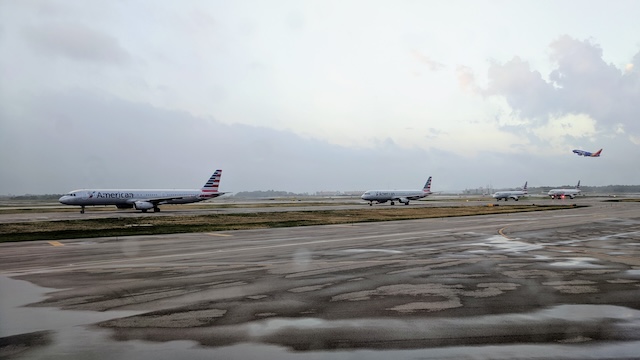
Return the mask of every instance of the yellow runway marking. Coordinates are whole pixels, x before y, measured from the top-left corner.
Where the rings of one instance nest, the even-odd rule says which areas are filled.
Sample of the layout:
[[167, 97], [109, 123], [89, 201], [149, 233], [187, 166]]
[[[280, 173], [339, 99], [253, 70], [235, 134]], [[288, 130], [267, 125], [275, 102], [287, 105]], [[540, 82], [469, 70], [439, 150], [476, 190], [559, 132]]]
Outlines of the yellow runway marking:
[[57, 241], [49, 241], [48, 243], [53, 246], [63, 246], [65, 245]]
[[207, 235], [214, 236], [226, 237], [233, 236], [229, 234], [213, 233], [207, 233]]
[[503, 230], [507, 228], [505, 227], [504, 227], [500, 229], [499, 228], [498, 232], [501, 236], [509, 240], [511, 240], [508, 236], [504, 234]]

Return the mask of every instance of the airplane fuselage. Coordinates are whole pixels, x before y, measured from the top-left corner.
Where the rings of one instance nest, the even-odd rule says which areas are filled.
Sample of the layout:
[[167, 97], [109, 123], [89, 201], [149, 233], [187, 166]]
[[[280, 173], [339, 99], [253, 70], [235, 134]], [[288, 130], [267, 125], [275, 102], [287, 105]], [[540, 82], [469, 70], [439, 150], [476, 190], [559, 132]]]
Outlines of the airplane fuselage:
[[577, 149], [573, 149], [575, 150], [571, 151], [579, 156], [590, 157], [600, 157], [600, 155], [602, 151], [602, 149], [594, 153], [588, 151]]
[[430, 192], [419, 190], [369, 190], [364, 193], [361, 197], [363, 200], [371, 202], [384, 203], [388, 201], [395, 202], [393, 201], [398, 201], [405, 204], [409, 204], [409, 200], [417, 200], [424, 197], [428, 196]]
[[548, 193], [548, 197], [549, 195], [552, 199], [559, 198], [570, 197], [568, 198], [572, 199], [576, 196], [581, 194], [581, 189], [577, 189], [573, 188], [575, 189], [551, 189]]
[[162, 189], [82, 189], [80, 190], [75, 190], [60, 198], [60, 203], [71, 205], [132, 205], [137, 201], [144, 201], [149, 199], [166, 198], [170, 198], [161, 202], [163, 204], [181, 204], [197, 202], [206, 200], [211, 197], [204, 194], [201, 190], [189, 189], [176, 189], [174, 190]]
[[160, 211], [159, 205], [168, 204], [185, 204], [203, 201], [223, 195], [223, 192], [218, 192], [218, 188], [222, 172], [222, 170], [217, 169], [201, 189], [86, 189], [74, 190], [60, 198], [59, 202], [63, 204], [70, 205], [81, 206], [81, 213], [84, 213], [85, 206], [106, 205], [114, 205], [120, 209], [131, 208], [145, 212], [151, 208], [156, 212]]
[[83, 189], [79, 190], [75, 190], [61, 197], [59, 200], [62, 204], [81, 206], [114, 205], [120, 209], [133, 208], [145, 212], [151, 209], [157, 212], [159, 210], [158, 206], [164, 204], [182, 204], [193, 203], [207, 200], [221, 195], [224, 193], [212, 192], [205, 192], [201, 190], [193, 189]]
[[516, 190], [512, 191], [503, 191], [497, 192], [492, 196], [497, 200], [504, 199], [506, 202], [509, 198], [516, 200], [514, 201], [518, 201], [520, 197], [527, 195], [524, 191]]

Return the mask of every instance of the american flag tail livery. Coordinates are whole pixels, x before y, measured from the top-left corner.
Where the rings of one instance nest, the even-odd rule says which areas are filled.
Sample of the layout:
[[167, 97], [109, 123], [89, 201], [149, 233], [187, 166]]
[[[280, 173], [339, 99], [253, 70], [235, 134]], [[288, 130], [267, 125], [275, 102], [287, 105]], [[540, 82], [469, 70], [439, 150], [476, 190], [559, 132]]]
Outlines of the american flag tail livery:
[[220, 182], [222, 171], [221, 169], [217, 169], [213, 174], [206, 183], [200, 190], [204, 193], [217, 193]]
[[423, 192], [429, 193], [430, 195], [431, 191], [431, 187], [432, 177], [430, 176], [425, 184], [423, 188]]

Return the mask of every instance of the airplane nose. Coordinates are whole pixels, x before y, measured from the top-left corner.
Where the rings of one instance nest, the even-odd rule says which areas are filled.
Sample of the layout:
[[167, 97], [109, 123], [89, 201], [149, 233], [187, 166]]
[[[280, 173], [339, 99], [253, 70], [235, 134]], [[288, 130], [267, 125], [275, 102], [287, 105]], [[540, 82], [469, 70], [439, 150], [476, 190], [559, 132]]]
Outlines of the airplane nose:
[[71, 198], [67, 195], [65, 195], [59, 198], [59, 202], [63, 204], [68, 204], [69, 202], [69, 198]]

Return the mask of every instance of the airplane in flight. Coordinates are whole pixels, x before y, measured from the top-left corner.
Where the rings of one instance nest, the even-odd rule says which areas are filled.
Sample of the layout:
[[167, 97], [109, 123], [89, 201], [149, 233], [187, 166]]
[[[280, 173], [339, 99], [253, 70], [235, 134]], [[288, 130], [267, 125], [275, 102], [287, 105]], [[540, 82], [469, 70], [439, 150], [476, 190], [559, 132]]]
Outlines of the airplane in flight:
[[583, 150], [576, 149], [572, 151], [579, 156], [590, 157], [600, 157], [600, 155], [602, 151], [602, 149], [598, 150], [597, 152], [593, 153]]
[[579, 180], [575, 188], [561, 189], [551, 189], [548, 193], [552, 200], [553, 199], [560, 198], [558, 199], [563, 199], [566, 197], [570, 197], [568, 198], [572, 199], [576, 196], [581, 194], [580, 186], [580, 182]]
[[74, 190], [58, 199], [60, 203], [67, 205], [81, 206], [80, 214], [85, 212], [85, 206], [104, 205], [114, 205], [119, 209], [127, 209], [134, 208], [143, 212], [152, 209], [156, 212], [160, 211], [159, 205], [164, 204], [183, 204], [203, 201], [217, 197], [226, 193], [218, 191], [219, 183], [221, 178], [222, 170], [218, 169], [213, 173], [209, 179], [201, 189], [88, 189]]
[[408, 205], [411, 200], [417, 200], [432, 194], [431, 189], [431, 184], [432, 178], [430, 175], [422, 190], [367, 190], [360, 198], [368, 202], [371, 207], [373, 202], [382, 203], [389, 201], [391, 205], [395, 205], [395, 201]]
[[493, 194], [493, 198], [495, 198], [497, 202], [498, 201], [503, 198], [506, 202], [510, 198], [516, 200], [514, 201], [518, 201], [520, 197], [526, 196], [528, 194], [527, 187], [527, 182], [526, 182], [521, 190], [500, 191]]

